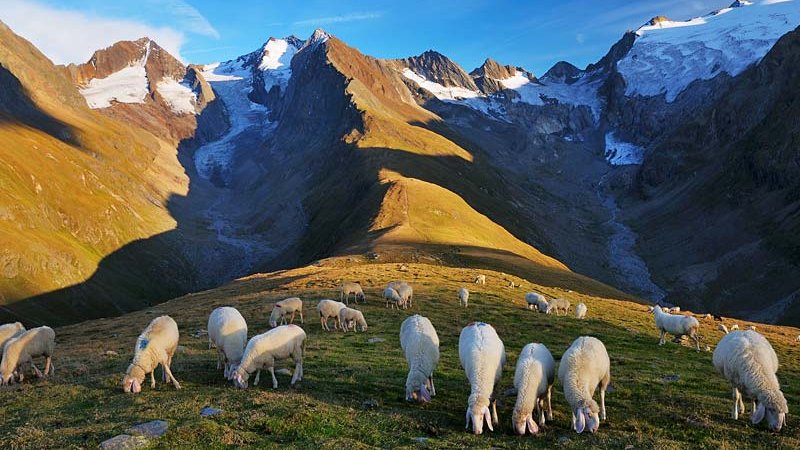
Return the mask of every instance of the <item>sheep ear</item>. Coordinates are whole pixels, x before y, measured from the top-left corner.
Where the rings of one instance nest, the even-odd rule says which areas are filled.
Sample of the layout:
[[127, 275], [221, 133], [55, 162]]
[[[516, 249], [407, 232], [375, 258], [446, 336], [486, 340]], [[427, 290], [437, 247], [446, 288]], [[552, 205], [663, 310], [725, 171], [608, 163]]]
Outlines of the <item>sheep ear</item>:
[[420, 388], [420, 396], [423, 402], [430, 402], [431, 400], [431, 396], [430, 392], [426, 387], [424, 383], [423, 383]]
[[469, 429], [470, 422], [471, 416], [471, 411], [468, 409], [467, 408], [466, 415], [466, 422], [465, 429]]
[[764, 418], [766, 412], [763, 403], [759, 403], [758, 407], [756, 409], [753, 413], [751, 419], [751, 420], [753, 424], [757, 424], [761, 422]]
[[486, 422], [487, 426], [490, 431], [495, 431], [493, 430], [492, 421], [492, 417], [490, 411], [488, 407], [485, 407], [483, 411], [483, 418]]
[[575, 427], [575, 431], [580, 434], [584, 431], [586, 423], [585, 418], [582, 411], [579, 409], [572, 413], [576, 416]]
[[539, 430], [538, 425], [533, 421], [532, 417], [528, 417], [526, 421], [527, 425], [528, 431], [533, 434], [537, 434]]

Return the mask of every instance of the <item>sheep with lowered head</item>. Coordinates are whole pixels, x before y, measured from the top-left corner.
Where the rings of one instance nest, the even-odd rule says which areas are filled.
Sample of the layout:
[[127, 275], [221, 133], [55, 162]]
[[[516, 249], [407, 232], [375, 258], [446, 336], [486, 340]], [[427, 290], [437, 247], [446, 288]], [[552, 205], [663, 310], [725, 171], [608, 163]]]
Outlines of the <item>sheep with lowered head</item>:
[[358, 327], [360, 327], [362, 332], [367, 331], [368, 326], [362, 312], [352, 308], [346, 307], [339, 310], [339, 322], [343, 332], [347, 332], [351, 324], [354, 331], [357, 331]]
[[247, 340], [247, 336], [248, 328], [245, 320], [239, 311], [232, 307], [220, 307], [213, 310], [209, 317], [207, 326], [209, 343], [209, 348], [216, 347], [218, 355], [217, 368], [219, 370], [221, 364], [224, 364], [224, 377], [227, 379], [233, 367], [239, 364], [241, 360]]
[[484, 420], [489, 430], [493, 431], [493, 425], [498, 423], [494, 393], [495, 385], [499, 382], [506, 359], [504, 346], [492, 325], [481, 322], [472, 322], [462, 329], [459, 339], [459, 355], [461, 364], [470, 383], [471, 389], [466, 414], [466, 428], [472, 425], [473, 432], [477, 435], [482, 434]]
[[575, 313], [576, 311], [576, 318], [579, 319], [584, 319], [586, 315], [588, 309], [586, 305], [584, 303], [580, 303], [576, 305]]
[[241, 389], [247, 389], [250, 374], [259, 371], [253, 385], [258, 385], [260, 370], [265, 369], [269, 371], [272, 377], [273, 389], [277, 388], [278, 384], [274, 371], [275, 360], [292, 358], [295, 363], [295, 370], [291, 382], [292, 386], [303, 378], [303, 351], [306, 334], [299, 326], [292, 324], [277, 327], [250, 339], [247, 345], [240, 365], [234, 370], [229, 378]]
[[555, 376], [555, 362], [549, 350], [541, 343], [530, 343], [525, 346], [519, 356], [516, 367], [514, 385], [517, 391], [517, 398], [512, 417], [512, 425], [516, 434], [523, 435], [527, 432], [534, 434], [538, 433], [539, 427], [545, 424], [545, 405], [547, 410], [547, 419], [552, 420], [551, 394]]
[[541, 294], [533, 292], [529, 292], [525, 294], [525, 300], [527, 304], [527, 308], [530, 310], [535, 309], [540, 312], [545, 312], [547, 308], [548, 303], [545, 297]]
[[666, 332], [678, 337], [687, 335], [695, 341], [697, 351], [700, 351], [698, 334], [699, 328], [699, 321], [695, 318], [691, 316], [675, 315], [663, 312], [661, 308], [655, 307], [653, 311], [656, 326], [660, 332], [660, 338], [659, 345], [664, 345]]
[[556, 315], [560, 315], [558, 313], [563, 310], [565, 317], [569, 312], [571, 305], [569, 300], [562, 298], [557, 298], [550, 300], [546, 310], [546, 314], [552, 314], [554, 311]]
[[122, 384], [124, 392], [135, 394], [141, 392], [141, 386], [147, 374], [150, 374], [151, 388], [155, 388], [156, 384], [154, 374], [156, 368], [160, 364], [162, 368], [164, 382], [171, 381], [176, 389], [181, 389], [180, 385], [173, 375], [170, 369], [172, 359], [177, 348], [179, 339], [179, 333], [177, 325], [171, 317], [165, 315], [156, 318], [145, 328], [136, 341], [133, 359], [127, 370]]
[[318, 303], [317, 308], [320, 318], [320, 322], [323, 329], [327, 331], [331, 331], [328, 325], [328, 318], [334, 318], [334, 329], [337, 329], [341, 325], [339, 321], [339, 312], [347, 306], [343, 303], [334, 301], [329, 299], [323, 299]]
[[[587, 335], [576, 339], [562, 356], [559, 366], [558, 377], [563, 385], [565, 397], [572, 410], [572, 427], [577, 433], [581, 433], [587, 428], [593, 433], [598, 431], [600, 420], [606, 420], [605, 393], [610, 380], [610, 360], [605, 347], [599, 339]], [[600, 406], [593, 398], [594, 393], [599, 386], [600, 392]]]
[[275, 328], [279, 323], [282, 325], [287, 324], [287, 316], [291, 315], [288, 323], [293, 323], [296, 314], [299, 313], [301, 321], [301, 323], [304, 323], [303, 310], [303, 304], [301, 299], [297, 297], [290, 297], [275, 303], [271, 312], [269, 321], [270, 327]]
[[486, 276], [482, 274], [476, 276], [474, 282], [476, 284], [485, 285], [486, 283]]
[[17, 336], [25, 332], [25, 327], [19, 322], [14, 322], [16, 323], [11, 323], [0, 325], [0, 357], [2, 357], [3, 349], [6, 342], [12, 338]]
[[403, 282], [398, 287], [397, 285], [396, 290], [403, 302], [403, 309], [413, 306], [413, 288], [407, 283]]
[[429, 319], [420, 315], [414, 315], [404, 320], [401, 325], [400, 334], [400, 344], [406, 358], [409, 368], [406, 382], [405, 397], [407, 401], [429, 402], [436, 393], [433, 378], [433, 373], [439, 361], [439, 339], [435, 329]]
[[[37, 377], [41, 378], [55, 372], [52, 362], [52, 357], [55, 345], [55, 334], [51, 327], [43, 326], [23, 332], [8, 340], [4, 345], [2, 359], [0, 363], [0, 384], [11, 384], [15, 379], [15, 374], [19, 374], [21, 382], [22, 378], [21, 368], [30, 365]], [[41, 356], [45, 357], [44, 374], [35, 365], [32, 359]]]
[[399, 309], [404, 304], [403, 300], [399, 294], [395, 289], [391, 287], [387, 287], [384, 291], [383, 296], [386, 303], [386, 307], [391, 307], [393, 310], [396, 306]]
[[722, 338], [714, 351], [712, 360], [715, 369], [729, 381], [733, 388], [734, 405], [731, 417], [736, 421], [740, 412], [744, 413], [743, 397], [753, 400], [751, 420], [753, 424], [759, 423], [766, 417], [769, 429], [778, 432], [785, 423], [785, 417], [788, 412], [788, 406], [776, 375], [779, 365], [777, 355], [765, 337], [755, 331], [747, 330], [745, 331], [733, 331]]
[[340, 301], [343, 300], [347, 304], [349, 304], [350, 295], [353, 295], [355, 304], [360, 302], [366, 303], [365, 296], [362, 288], [360, 284], [356, 282], [344, 282], [340, 288]]
[[469, 296], [469, 292], [466, 288], [462, 287], [458, 289], [457, 294], [460, 306], [468, 307]]

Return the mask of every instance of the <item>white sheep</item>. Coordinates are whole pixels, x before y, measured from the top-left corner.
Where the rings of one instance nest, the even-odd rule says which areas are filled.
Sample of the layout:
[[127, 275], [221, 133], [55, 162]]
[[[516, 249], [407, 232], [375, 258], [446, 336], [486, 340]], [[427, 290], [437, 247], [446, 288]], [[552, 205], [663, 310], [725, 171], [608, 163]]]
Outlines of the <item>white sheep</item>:
[[669, 308], [668, 312], [672, 314], [676, 314], [680, 312], [681, 310], [682, 309], [678, 306], [674, 306], [674, 307]]
[[401, 325], [400, 334], [400, 344], [406, 358], [409, 368], [406, 382], [405, 397], [407, 401], [429, 402], [436, 393], [433, 378], [433, 373], [439, 361], [439, 339], [435, 329], [428, 318], [418, 315], [414, 315], [404, 320]]
[[579, 319], [584, 319], [588, 310], [586, 305], [584, 303], [580, 303], [576, 305], [575, 313], [576, 311], [576, 318]]
[[723, 324], [719, 324], [717, 328], [718, 330], [722, 331], [726, 334], [730, 333], [729, 332], [728, 328]]
[[339, 322], [343, 332], [347, 332], [351, 324], [354, 331], [357, 331], [357, 327], [360, 327], [363, 332], [367, 331], [368, 326], [362, 312], [352, 308], [346, 307], [339, 310]]
[[545, 312], [547, 307], [548, 303], [545, 297], [541, 294], [532, 292], [525, 293], [525, 300], [527, 304], [527, 309], [531, 310], [535, 308], [540, 312]]
[[258, 371], [253, 385], [258, 385], [261, 370], [265, 369], [269, 371], [272, 377], [273, 389], [277, 388], [278, 384], [274, 371], [275, 360], [292, 358], [295, 363], [295, 369], [291, 381], [292, 386], [303, 378], [303, 352], [306, 333], [299, 326], [291, 324], [277, 327], [254, 337], [248, 342], [240, 365], [232, 372], [230, 379], [240, 388], [245, 390], [248, 386], [248, 381], [251, 374]]
[[739, 330], [739, 328], [738, 324], [732, 324], [730, 327], [731, 332], [732, 331], [737, 330]]
[[756, 331], [756, 326], [752, 325], [751, 325], [747, 327], [747, 330]]
[[477, 276], [476, 275], [474, 282], [476, 284], [485, 285], [486, 283], [486, 276], [482, 274]]
[[329, 331], [328, 320], [330, 318], [334, 318], [334, 329], [340, 328], [341, 324], [339, 321], [339, 312], [347, 306], [343, 303], [328, 299], [323, 299], [318, 303], [317, 308], [320, 318], [320, 322], [324, 330]]
[[564, 315], [568, 315], [571, 305], [569, 300], [562, 298], [556, 298], [551, 300], [550, 300], [546, 310], [546, 314], [552, 314], [554, 311], [556, 315], [560, 315], [557, 313], [562, 310], [564, 311]]
[[552, 388], [555, 378], [555, 361], [547, 347], [539, 343], [530, 343], [525, 346], [521, 352], [517, 362], [514, 380], [514, 385], [517, 391], [517, 398], [512, 417], [512, 426], [517, 434], [523, 435], [527, 432], [534, 434], [538, 433], [539, 427], [545, 424], [545, 408], [547, 412], [547, 420], [552, 420], [552, 411], [551, 400]]
[[383, 295], [386, 302], [386, 307], [391, 307], [393, 310], [396, 306], [399, 309], [404, 303], [398, 292], [394, 288], [388, 287], [384, 291]]
[[[562, 356], [559, 367], [558, 377], [563, 385], [565, 397], [572, 410], [572, 427], [577, 433], [581, 433], [587, 428], [592, 432], [596, 432], [599, 427], [600, 420], [606, 420], [605, 393], [610, 380], [610, 360], [605, 347], [599, 339], [587, 335], [576, 339]], [[594, 393], [599, 385], [600, 391], [600, 406], [593, 398]]]
[[297, 297], [290, 297], [275, 303], [271, 312], [269, 323], [272, 328], [275, 328], [279, 323], [282, 325], [287, 324], [287, 316], [291, 315], [288, 323], [293, 323], [296, 314], [299, 313], [301, 321], [301, 323], [304, 323], [303, 310], [303, 304], [301, 299]]
[[457, 294], [459, 302], [459, 305], [462, 306], [466, 307], [468, 306], [469, 296], [469, 292], [466, 288], [462, 287], [458, 289]]
[[0, 325], [0, 357], [2, 357], [3, 349], [4, 346], [7, 341], [14, 337], [16, 337], [21, 334], [25, 331], [25, 327], [19, 322], [14, 322], [16, 323], [11, 323]]
[[703, 317], [704, 319], [708, 320], [712, 319], [712, 315], [710, 313], [706, 313]]
[[[52, 360], [55, 344], [55, 334], [51, 327], [44, 326], [25, 331], [6, 341], [3, 350], [2, 360], [0, 362], [0, 384], [11, 384], [14, 380], [15, 373], [19, 375], [19, 381], [22, 381], [22, 367], [30, 366], [37, 377], [41, 378], [55, 372]], [[45, 361], [43, 374], [35, 365], [32, 359], [44, 355]]]
[[248, 327], [245, 320], [239, 311], [232, 307], [220, 307], [213, 310], [209, 317], [207, 326], [209, 343], [209, 348], [216, 347], [218, 356], [217, 361], [217, 370], [219, 370], [221, 364], [224, 364], [224, 377], [227, 379], [234, 367], [240, 363], [247, 340]]
[[361, 302], [366, 303], [365, 295], [362, 288], [360, 284], [356, 282], [344, 282], [340, 288], [340, 301], [343, 300], [347, 304], [349, 304], [349, 299], [350, 295], [354, 295], [354, 302], [357, 303]]
[[403, 282], [399, 285], [395, 289], [399, 295], [403, 302], [402, 306], [405, 309], [413, 306], [413, 288], [407, 283]]
[[165, 315], [153, 319], [140, 335], [136, 342], [133, 359], [127, 370], [122, 385], [125, 393], [139, 393], [145, 377], [149, 372], [151, 381], [151, 388], [155, 388], [156, 384], [154, 374], [156, 368], [161, 363], [164, 383], [170, 381], [176, 389], [181, 389], [180, 385], [173, 375], [170, 368], [173, 357], [178, 345], [179, 335], [177, 324], [171, 317]]
[[691, 316], [677, 315], [673, 315], [663, 312], [661, 308], [657, 307], [653, 309], [656, 327], [660, 332], [660, 338], [659, 345], [664, 345], [666, 332], [672, 334], [678, 338], [686, 334], [695, 341], [697, 351], [700, 351], [698, 334], [699, 328], [699, 321], [695, 318]]
[[472, 425], [473, 432], [477, 435], [482, 433], [484, 419], [490, 431], [493, 431], [492, 424], [497, 424], [496, 400], [493, 396], [495, 385], [499, 382], [506, 356], [504, 346], [492, 325], [481, 322], [472, 322], [461, 330], [459, 341], [459, 355], [461, 364], [470, 383], [471, 389], [466, 414], [466, 428]]
[[752, 423], [756, 424], [767, 418], [768, 427], [775, 432], [779, 431], [785, 423], [785, 417], [788, 412], [788, 406], [776, 375], [779, 365], [777, 355], [768, 341], [760, 334], [751, 330], [745, 331], [734, 331], [724, 336], [715, 349], [712, 361], [716, 370], [732, 384], [734, 405], [731, 417], [736, 421], [740, 412], [744, 413], [743, 397], [753, 401]]

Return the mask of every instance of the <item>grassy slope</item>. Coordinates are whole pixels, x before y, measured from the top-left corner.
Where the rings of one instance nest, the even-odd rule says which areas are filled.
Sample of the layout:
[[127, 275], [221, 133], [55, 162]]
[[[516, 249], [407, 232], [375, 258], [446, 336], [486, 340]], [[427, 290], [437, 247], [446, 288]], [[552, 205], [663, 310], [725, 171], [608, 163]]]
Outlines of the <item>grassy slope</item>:
[[[570, 439], [559, 447], [656, 448], [796, 448], [800, 443], [800, 428], [792, 418], [779, 436], [741, 420], [737, 424], [729, 418], [730, 393], [725, 381], [713, 371], [710, 354], [671, 343], [659, 349], [652, 319], [641, 305], [544, 287], [500, 273], [486, 271], [487, 286], [467, 284], [477, 270], [413, 264], [401, 272], [397, 264], [355, 264], [344, 258], [300, 269], [253, 276], [210, 291], [179, 298], [149, 310], [57, 329], [56, 378], [48, 381], [33, 381], [0, 390], [0, 439], [10, 447], [92, 447], [138, 422], [160, 418], [170, 421], [170, 431], [154, 444], [159, 448], [233, 447], [242, 445], [275, 448], [289, 443], [298, 448], [367, 448], [371, 447], [484, 448], [551, 448], [563, 437]], [[458, 362], [457, 341], [461, 328], [473, 319], [492, 323], [507, 346], [508, 360], [497, 393], [511, 387], [516, 356], [523, 345], [534, 340], [545, 343], [557, 359], [577, 335], [596, 335], [604, 341], [611, 357], [613, 391], [607, 397], [609, 419], [596, 435], [570, 433], [568, 411], [558, 381], [554, 390], [555, 418], [538, 438], [510, 436], [510, 416], [514, 398], [500, 395], [500, 428], [479, 438], [463, 431], [468, 385]], [[235, 305], [250, 322], [251, 335], [264, 331], [272, 302], [297, 294], [306, 300], [306, 377], [297, 390], [288, 388], [289, 377], [280, 375], [278, 391], [259, 386], [244, 391], [236, 390], [215, 370], [216, 352], [207, 348], [206, 338], [190, 336], [204, 327], [209, 311], [219, 305]], [[138, 333], [156, 314], [168, 313], [178, 321], [186, 351], [176, 357], [172, 370], [185, 388], [179, 391], [160, 383], [155, 391], [146, 386], [140, 396], [123, 395], [119, 385]], [[406, 316], [417, 312], [430, 317], [440, 335], [442, 355], [436, 374], [438, 396], [426, 406], [408, 404], [403, 400], [406, 365], [398, 343], [399, 324]], [[318, 299], [335, 295], [335, 286], [343, 279], [362, 281], [370, 302], [362, 307], [371, 328], [364, 334], [322, 332], [312, 309]], [[758, 325], [778, 352], [782, 365], [779, 375], [792, 411], [800, 400], [800, 352], [794, 342], [797, 329]], [[548, 317], [523, 309], [523, 294], [530, 289], [587, 303], [590, 318], [582, 322], [569, 317]], [[413, 282], [417, 294], [413, 311], [388, 311], [377, 301], [378, 292], [387, 280], [401, 278]], [[705, 342], [713, 345], [721, 336], [714, 321], [702, 321], [701, 332]], [[464, 284], [473, 290], [468, 310], [456, 307], [455, 289]], [[199, 418], [199, 410], [208, 404], [226, 410], [222, 415], [208, 419]], [[371, 411], [362, 407], [363, 400], [376, 399], [380, 405]], [[107, 350], [119, 351], [119, 359], [100, 356]], [[664, 382], [662, 376], [678, 373], [679, 381]], [[523, 283], [520, 289], [505, 288], [509, 280]], [[370, 345], [368, 338], [380, 337], [387, 341]], [[416, 437], [428, 437], [424, 446], [415, 442]]]

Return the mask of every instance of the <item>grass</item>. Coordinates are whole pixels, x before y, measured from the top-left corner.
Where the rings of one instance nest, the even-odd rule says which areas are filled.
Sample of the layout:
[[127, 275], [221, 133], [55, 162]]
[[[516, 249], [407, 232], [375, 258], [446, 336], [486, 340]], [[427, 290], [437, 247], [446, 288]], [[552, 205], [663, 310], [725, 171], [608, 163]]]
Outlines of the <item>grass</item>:
[[[620, 448], [797, 448], [800, 444], [800, 429], [792, 419], [779, 435], [741, 420], [736, 423], [729, 418], [731, 404], [728, 384], [712, 370], [711, 354], [673, 343], [658, 347], [651, 316], [639, 304], [535, 285], [509, 275], [487, 271], [487, 286], [469, 284], [476, 270], [417, 264], [353, 264], [342, 258], [299, 269], [249, 277], [213, 290], [182, 297], [146, 310], [111, 319], [96, 320], [57, 329], [56, 376], [49, 380], [28, 382], [0, 390], [0, 438], [7, 448], [91, 448], [137, 423], [160, 418], [170, 422], [168, 434], [153, 442], [154, 448], [232, 448], [236, 447], [353, 448], [580, 448], [591, 447]], [[592, 334], [603, 340], [611, 356], [613, 390], [607, 397], [609, 419], [595, 435], [571, 433], [569, 413], [558, 382], [554, 390], [554, 418], [537, 437], [512, 436], [509, 419], [515, 398], [502, 394], [511, 386], [517, 353], [527, 342], [543, 342], [558, 359], [576, 336]], [[194, 331], [205, 328], [208, 313], [219, 305], [234, 305], [248, 318], [251, 336], [265, 330], [272, 302], [297, 294], [306, 301], [306, 347], [305, 378], [297, 389], [290, 389], [288, 376], [279, 374], [277, 391], [262, 385], [245, 390], [234, 389], [215, 368], [215, 350], [208, 350], [206, 337], [192, 337]], [[508, 361], [498, 388], [500, 425], [495, 432], [476, 437], [464, 431], [464, 414], [469, 388], [458, 360], [457, 342], [461, 327], [475, 319], [493, 324], [506, 345]], [[138, 333], [158, 314], [170, 314], [180, 325], [182, 352], [174, 359], [173, 370], [184, 389], [178, 391], [160, 382], [155, 390], [145, 387], [141, 396], [124, 395], [119, 385]], [[441, 339], [441, 359], [436, 373], [437, 397], [428, 405], [409, 404], [403, 400], [406, 365], [398, 342], [400, 321], [414, 312], [428, 316], [434, 324]], [[335, 296], [336, 286], [343, 280], [359, 280], [365, 287], [369, 304], [360, 305], [370, 325], [367, 333], [322, 332], [313, 308], [318, 299]], [[791, 410], [800, 402], [800, 354], [794, 340], [799, 330], [758, 324], [778, 352], [782, 365], [779, 375]], [[540, 315], [524, 308], [523, 295], [528, 289], [583, 302], [589, 306], [588, 320]], [[378, 300], [379, 290], [391, 279], [406, 279], [415, 286], [415, 307], [407, 311], [387, 311]], [[702, 321], [703, 342], [713, 345], [721, 336], [714, 321]], [[469, 309], [458, 309], [455, 290], [463, 285], [471, 289]], [[220, 407], [225, 413], [209, 419], [198, 416], [204, 406]], [[510, 280], [523, 284], [518, 290], [505, 287]], [[681, 378], [669, 383], [662, 378], [673, 373]], [[119, 351], [119, 357], [104, 357], [106, 350]], [[369, 399], [379, 403], [374, 409], [362, 405]], [[370, 337], [384, 338], [384, 342], [368, 343]]]

